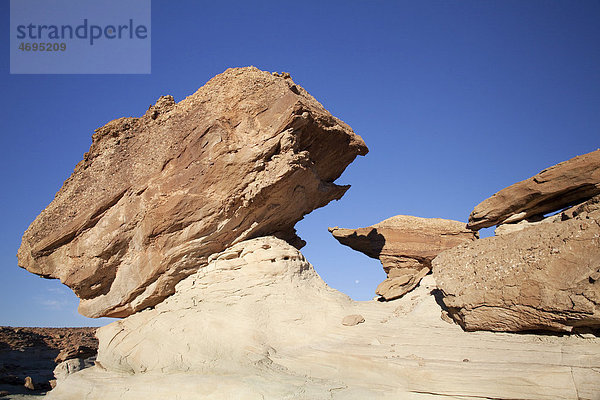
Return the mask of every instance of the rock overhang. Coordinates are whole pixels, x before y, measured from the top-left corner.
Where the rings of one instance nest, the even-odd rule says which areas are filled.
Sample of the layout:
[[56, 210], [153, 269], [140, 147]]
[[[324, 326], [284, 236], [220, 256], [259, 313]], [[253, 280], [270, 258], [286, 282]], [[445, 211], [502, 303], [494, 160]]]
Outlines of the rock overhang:
[[91, 147], [48, 207], [38, 216], [25, 233], [18, 253], [19, 265], [38, 275], [60, 279], [81, 297], [80, 313], [93, 317], [108, 316], [123, 317], [159, 302], [173, 292], [175, 284], [206, 263], [208, 257], [242, 240], [273, 234], [300, 248], [304, 242], [295, 234], [294, 225], [307, 213], [343, 196], [349, 186], [338, 186], [334, 182], [357, 155], [366, 155], [368, 150], [362, 139], [346, 124], [333, 116], [317, 101], [287, 75], [275, 75], [251, 67], [230, 69], [212, 79], [195, 93], [177, 104], [171, 96], [162, 96], [141, 118], [119, 118], [96, 130]]

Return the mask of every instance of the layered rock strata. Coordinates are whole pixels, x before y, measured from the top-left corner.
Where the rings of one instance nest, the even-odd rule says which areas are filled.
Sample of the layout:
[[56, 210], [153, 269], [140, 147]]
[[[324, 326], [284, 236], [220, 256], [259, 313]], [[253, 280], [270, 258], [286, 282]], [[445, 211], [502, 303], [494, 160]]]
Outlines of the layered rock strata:
[[576, 157], [548, 168], [530, 178], [512, 185], [500, 191], [476, 206], [470, 215], [468, 225], [470, 229], [477, 230], [495, 225], [514, 223], [524, 220], [530, 220], [537, 221], [545, 215], [582, 202], [600, 193], [600, 150], [599, 150]]
[[[600, 150], [574, 158], [546, 169], [533, 177], [508, 187], [478, 205], [471, 214], [468, 226], [477, 229], [497, 224], [496, 236], [458, 247], [440, 254], [433, 262], [433, 270], [443, 295], [443, 301], [452, 317], [467, 330], [526, 331], [544, 330], [568, 332], [600, 328], [600, 287], [597, 282], [600, 277], [600, 175]], [[549, 217], [544, 214], [561, 211]]]
[[52, 201], [33, 222], [24, 234], [18, 257], [20, 267], [47, 278], [58, 278], [81, 298], [79, 312], [90, 317], [123, 317], [159, 303], [174, 292], [175, 284], [205, 265], [209, 256], [245, 239], [273, 234], [300, 248], [304, 242], [295, 235], [294, 224], [307, 213], [343, 195], [349, 186], [338, 186], [334, 182], [357, 155], [364, 155], [368, 151], [363, 141], [346, 124], [334, 117], [288, 75], [278, 76], [249, 67], [230, 69], [212, 79], [194, 94], [177, 104], [171, 96], [161, 97], [141, 118], [119, 118], [94, 131], [92, 146]]
[[[268, 237], [241, 242], [211, 257], [208, 265], [179, 283], [173, 296], [156, 306], [99, 329], [100, 348], [96, 366], [65, 376], [48, 395], [48, 400], [115, 399], [132, 400], [153, 398], [204, 399], [362, 399], [409, 399], [485, 398], [496, 399], [593, 399], [600, 391], [600, 339], [594, 337], [521, 335], [489, 332], [469, 333], [440, 319], [440, 309], [431, 293], [437, 287], [431, 275], [426, 277], [413, 294], [393, 302], [356, 302], [325, 285], [299, 251], [278, 238]], [[348, 315], [364, 322], [356, 324], [342, 324]]]
[[354, 229], [328, 228], [333, 236], [341, 243], [365, 254], [370, 257], [379, 259], [388, 277], [376, 288], [376, 293], [386, 300], [396, 299], [413, 289], [431, 269], [431, 262], [440, 252], [466, 242], [472, 241], [477, 238], [477, 234], [465, 228], [463, 223], [456, 221], [434, 218], [422, 218], [410, 216], [399, 215], [385, 220], [370, 227]]

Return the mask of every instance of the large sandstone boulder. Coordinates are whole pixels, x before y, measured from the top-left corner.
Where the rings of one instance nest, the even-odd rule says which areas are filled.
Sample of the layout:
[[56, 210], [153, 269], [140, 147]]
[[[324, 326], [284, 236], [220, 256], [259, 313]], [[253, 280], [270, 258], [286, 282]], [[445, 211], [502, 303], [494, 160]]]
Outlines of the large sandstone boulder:
[[368, 153], [365, 144], [346, 124], [332, 116], [311, 96], [286, 75], [278, 76], [251, 67], [230, 69], [212, 79], [195, 93], [177, 104], [170, 96], [161, 97], [142, 117], [117, 119], [96, 130], [91, 147], [50, 204], [26, 230], [18, 254], [19, 266], [44, 277], [57, 278], [74, 290], [81, 300], [79, 310], [83, 315], [123, 317], [158, 303], [174, 292], [175, 284], [207, 263], [207, 257], [245, 239], [273, 234], [301, 248], [303, 242], [295, 235], [294, 224], [306, 214], [342, 196], [348, 188], [333, 183], [356, 156]]
[[[62, 374], [55, 389], [48, 394], [47, 399], [68, 400], [145, 399], [216, 400], [268, 399], [323, 400], [405, 399], [412, 400], [459, 398], [498, 399], [595, 399], [600, 390], [600, 338], [523, 335], [487, 332], [465, 333], [458, 325], [445, 323], [440, 317], [440, 308], [430, 293], [436, 286], [431, 276], [426, 277], [413, 294], [393, 302], [356, 302], [326, 285], [299, 251], [280, 239], [265, 237], [241, 242], [211, 257], [208, 266], [178, 283], [175, 294], [156, 306], [115, 322], [98, 330], [100, 344], [97, 365], [71, 374]], [[348, 319], [356, 323], [343, 324]]]
[[600, 149], [596, 151], [576, 157], [548, 168], [532, 177], [501, 190], [475, 207], [469, 218], [468, 227], [475, 230], [505, 223], [513, 223], [529, 219], [538, 220], [544, 215], [584, 201], [600, 193]]
[[522, 331], [535, 330], [571, 331], [575, 328], [600, 328], [600, 197], [596, 197], [581, 205], [572, 208], [558, 215], [536, 223], [522, 226], [517, 230], [456, 247], [440, 254], [433, 260], [433, 273], [444, 296], [443, 301], [448, 308], [450, 315], [468, 330]]
[[341, 243], [374, 258], [379, 258], [388, 277], [376, 288], [376, 293], [386, 300], [398, 298], [414, 288], [431, 269], [431, 261], [442, 251], [476, 239], [478, 235], [470, 230], [466, 229], [464, 223], [456, 221], [434, 218], [423, 218], [410, 216], [398, 215], [366, 228], [351, 229], [329, 228], [333, 236]]

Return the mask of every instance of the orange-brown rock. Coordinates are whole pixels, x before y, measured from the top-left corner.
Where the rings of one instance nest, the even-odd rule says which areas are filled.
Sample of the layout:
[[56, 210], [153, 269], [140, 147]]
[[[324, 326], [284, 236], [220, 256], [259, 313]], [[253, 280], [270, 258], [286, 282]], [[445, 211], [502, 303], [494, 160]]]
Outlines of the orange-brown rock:
[[386, 300], [398, 298], [414, 288], [431, 269], [431, 261], [442, 251], [476, 239], [478, 234], [465, 228], [465, 224], [461, 222], [436, 218], [423, 218], [410, 216], [398, 215], [366, 228], [351, 229], [329, 228], [333, 236], [341, 243], [374, 258], [379, 258], [388, 277], [377, 287], [376, 292]]
[[526, 227], [520, 230], [462, 245], [442, 253], [433, 260], [433, 271], [435, 279], [444, 296], [443, 300], [451, 316], [467, 330], [520, 331], [538, 330], [567, 331], [582, 327], [595, 329], [600, 328], [600, 196], [545, 221]]
[[84, 315], [122, 317], [156, 304], [174, 292], [175, 284], [207, 264], [207, 257], [245, 239], [273, 234], [299, 247], [304, 243], [295, 235], [294, 224], [306, 214], [342, 196], [349, 187], [333, 184], [350, 162], [368, 151], [363, 141], [344, 123], [334, 117], [286, 74], [280, 77], [249, 67], [228, 70], [212, 79], [194, 94], [176, 104], [171, 96], [161, 97], [141, 118], [119, 118], [96, 130], [91, 147], [47, 208], [38, 216], [25, 233], [18, 253], [19, 265], [41, 276], [59, 279], [75, 291], [81, 300], [79, 310]]
[[600, 149], [596, 151], [582, 155], [548, 168], [532, 177], [501, 190], [475, 207], [469, 218], [468, 227], [475, 230], [505, 223], [514, 223], [523, 220], [537, 220], [544, 215], [586, 200], [600, 193]]

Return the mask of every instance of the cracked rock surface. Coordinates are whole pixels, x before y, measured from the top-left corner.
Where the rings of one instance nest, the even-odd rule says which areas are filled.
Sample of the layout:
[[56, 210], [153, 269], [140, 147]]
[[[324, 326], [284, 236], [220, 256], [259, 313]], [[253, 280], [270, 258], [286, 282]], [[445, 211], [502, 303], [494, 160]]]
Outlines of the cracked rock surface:
[[433, 270], [435, 278], [444, 295], [443, 301], [449, 309], [450, 315], [468, 330], [522, 331], [535, 330], [568, 331], [584, 328], [599, 329], [600, 323], [600, 196], [555, 216], [513, 232], [478, 240], [441, 253], [433, 262]]
[[287, 74], [276, 76], [252, 67], [230, 69], [212, 79], [195, 93], [177, 104], [171, 96], [162, 96], [142, 117], [117, 119], [96, 130], [91, 147], [52, 201], [33, 222], [24, 234], [18, 256], [20, 267], [47, 278], [58, 278], [80, 297], [79, 313], [91, 317], [124, 317], [159, 303], [173, 292], [176, 284], [206, 264], [209, 255], [220, 252], [236, 242], [265, 235], [275, 235], [300, 248], [304, 243], [295, 233], [294, 225], [307, 213], [341, 197], [349, 187], [333, 183], [357, 155], [365, 155], [368, 150], [361, 138], [346, 124], [334, 117]]
[[[148, 309], [99, 329], [99, 352], [96, 366], [63, 377], [47, 396], [48, 400], [126, 400], [174, 398], [181, 400], [285, 399], [328, 400], [400, 399], [417, 400], [453, 398], [510, 399], [596, 399], [600, 389], [600, 339], [595, 337], [535, 335], [488, 332], [464, 332], [457, 324], [449, 324], [441, 319], [441, 310], [431, 293], [436, 287], [433, 277], [428, 275], [411, 294], [392, 302], [356, 302], [326, 285], [297, 249], [274, 237], [263, 237], [242, 242], [210, 257], [209, 264], [178, 284], [174, 295], [152, 309]], [[348, 315], [365, 321], [351, 327], [339, 323]]]

